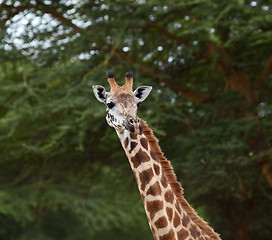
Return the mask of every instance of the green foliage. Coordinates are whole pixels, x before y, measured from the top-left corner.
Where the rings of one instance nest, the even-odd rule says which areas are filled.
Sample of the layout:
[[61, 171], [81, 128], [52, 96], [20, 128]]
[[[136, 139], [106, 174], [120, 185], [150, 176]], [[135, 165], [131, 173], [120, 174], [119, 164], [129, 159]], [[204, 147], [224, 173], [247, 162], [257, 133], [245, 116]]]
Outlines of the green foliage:
[[105, 77], [107, 70], [115, 73], [117, 81], [121, 84], [126, 71], [134, 71], [135, 86], [152, 84], [154, 91], [140, 108], [138, 115], [146, 120], [160, 140], [161, 147], [174, 166], [175, 171], [185, 190], [185, 197], [224, 239], [271, 239], [271, 185], [268, 180], [271, 168], [264, 175], [264, 163], [271, 164], [272, 125], [271, 78], [271, 3], [267, 1], [219, 1], [209, 0], [163, 1], [159, 0], [143, 1], [43, 1], [12, 0], [1, 3], [0, 82], [0, 239], [42, 240], [119, 239], [152, 239], [138, 191], [128, 163], [115, 132], [105, 122], [105, 107], [95, 99], [90, 88], [95, 84], [103, 85], [108, 89]]

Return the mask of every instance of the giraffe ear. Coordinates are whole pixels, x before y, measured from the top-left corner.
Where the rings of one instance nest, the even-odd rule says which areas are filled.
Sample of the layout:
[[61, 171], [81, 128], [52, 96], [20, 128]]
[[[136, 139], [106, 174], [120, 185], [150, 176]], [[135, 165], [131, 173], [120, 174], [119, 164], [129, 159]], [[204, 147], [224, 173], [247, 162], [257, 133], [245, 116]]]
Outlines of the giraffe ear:
[[140, 102], [144, 101], [148, 96], [152, 89], [152, 87], [150, 86], [141, 86], [137, 88], [134, 92], [134, 96], [138, 98]]
[[107, 102], [106, 101], [107, 96], [107, 92], [106, 92], [104, 87], [99, 85], [94, 85], [92, 88], [95, 96], [97, 99], [99, 101], [103, 103]]

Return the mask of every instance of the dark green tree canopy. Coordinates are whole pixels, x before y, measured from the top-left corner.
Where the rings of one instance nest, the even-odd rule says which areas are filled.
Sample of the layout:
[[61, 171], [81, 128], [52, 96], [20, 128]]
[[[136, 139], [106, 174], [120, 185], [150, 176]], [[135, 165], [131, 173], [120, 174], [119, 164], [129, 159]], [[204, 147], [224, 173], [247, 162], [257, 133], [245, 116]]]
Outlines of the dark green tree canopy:
[[266, 0], [251, 1], [243, 0], [200, 0], [168, 1], [154, 0], [120, 1], [98, 0], [93, 1], [9, 0], [0, 2], [0, 27], [1, 31], [0, 56], [0, 239], [39, 239], [43, 240], [72, 239], [152, 239], [141, 202], [131, 170], [115, 133], [106, 123], [104, 106], [97, 102], [91, 92], [91, 86], [97, 84], [107, 86], [105, 72], [112, 71], [121, 84], [126, 71], [134, 71], [135, 87], [142, 85], [153, 85], [153, 90], [149, 99], [140, 106], [139, 115], [146, 120], [160, 140], [161, 148], [174, 167], [175, 171], [185, 190], [185, 196], [203, 218], [221, 234], [222, 239], [270, 239], [272, 216], [272, 147], [272, 3]]

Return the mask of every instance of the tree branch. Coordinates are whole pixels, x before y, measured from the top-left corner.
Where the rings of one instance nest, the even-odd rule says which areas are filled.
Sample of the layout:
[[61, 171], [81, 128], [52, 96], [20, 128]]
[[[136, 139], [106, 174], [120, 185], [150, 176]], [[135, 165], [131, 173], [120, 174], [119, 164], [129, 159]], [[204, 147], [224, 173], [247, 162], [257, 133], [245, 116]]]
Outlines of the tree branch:
[[193, 101], [197, 103], [202, 104], [206, 103], [208, 99], [208, 97], [199, 92], [193, 90], [187, 87], [176, 84], [176, 82], [180, 79], [176, 79], [177, 81], [159, 78], [160, 74], [157, 69], [155, 74], [150, 68], [150, 67], [140, 62], [136, 62], [135, 60], [128, 56], [123, 56], [123, 52], [121, 50], [117, 50], [116, 49], [115, 54], [122, 55], [122, 56], [125, 60], [131, 64], [137, 64], [139, 67], [140, 71], [146, 74], [156, 81], [159, 82], [163, 83], [168, 87], [178, 93], [180, 93]]
[[7, 17], [3, 20], [0, 22], [3, 24], [17, 14], [24, 11], [24, 10], [31, 9], [40, 10], [44, 13], [48, 13], [49, 14], [54, 18], [60, 21], [63, 24], [72, 27], [76, 33], [80, 33], [84, 30], [82, 29], [74, 24], [73, 24], [71, 20], [64, 17], [63, 16], [63, 15], [59, 13], [53, 8], [44, 4], [42, 1], [38, 0], [36, 0], [37, 4], [38, 5], [32, 5], [34, 4], [28, 5], [18, 6], [3, 4], [0, 5], [1, 10], [2, 9], [8, 9], [10, 12]]
[[272, 73], [272, 56], [270, 56], [267, 61], [266, 64], [263, 69], [258, 79], [258, 80], [263, 81]]
[[252, 88], [251, 84], [249, 80], [243, 72], [238, 69], [236, 69], [231, 65], [234, 61], [229, 53], [222, 47], [217, 47], [212, 43], [209, 41], [205, 41], [205, 43], [212, 57], [217, 56], [215, 55], [219, 53], [218, 59], [216, 63], [218, 67], [225, 77], [227, 81], [228, 86], [235, 91], [245, 96], [248, 103], [254, 104], [256, 101], [256, 95]]
[[169, 38], [178, 40], [178, 41], [187, 46], [189, 46], [189, 42], [184, 38], [180, 36], [178, 36], [170, 32], [165, 28], [164, 27], [154, 23], [150, 23], [152, 24], [149, 24], [141, 26], [131, 26], [127, 27], [130, 28], [147, 29], [155, 29], [159, 31], [159, 32]]
[[51, 15], [53, 17], [61, 22], [62, 24], [67, 25], [71, 27], [75, 30], [76, 33], [80, 33], [84, 30], [73, 24], [71, 20], [64, 17], [63, 16], [63, 15], [59, 13], [53, 8], [45, 4], [41, 1], [40, 0], [36, 0], [37, 4], [41, 6], [40, 10], [45, 13], [47, 13]]
[[4, 4], [0, 4], [0, 9], [8, 9], [9, 11], [9, 13], [8, 13], [6, 18], [2, 20], [1, 19], [1, 24], [6, 24], [6, 22], [19, 13], [24, 11], [25, 10], [30, 8], [31, 7], [30, 5], [20, 6], [14, 7], [16, 6]]

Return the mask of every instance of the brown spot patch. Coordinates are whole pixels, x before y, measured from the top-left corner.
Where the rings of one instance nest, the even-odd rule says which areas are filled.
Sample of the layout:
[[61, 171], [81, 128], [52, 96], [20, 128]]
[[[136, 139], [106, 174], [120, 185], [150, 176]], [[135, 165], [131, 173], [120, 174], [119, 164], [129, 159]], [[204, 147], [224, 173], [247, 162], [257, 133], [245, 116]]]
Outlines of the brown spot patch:
[[158, 161], [158, 158], [155, 152], [151, 149], [150, 154], [152, 158], [156, 161]]
[[142, 146], [147, 150], [148, 150], [148, 142], [146, 138], [141, 138], [141, 140], [140, 141]]
[[155, 215], [158, 211], [163, 209], [163, 202], [159, 200], [155, 200], [153, 201], [148, 201], [146, 205], [147, 205], [146, 208], [150, 215], [151, 220], [153, 219]]
[[178, 212], [181, 214], [181, 209], [179, 203], [180, 202], [176, 202], [175, 206]]
[[174, 194], [169, 190], [167, 191], [166, 192], [164, 196], [166, 201], [172, 203], [173, 203], [174, 199]]
[[171, 221], [173, 216], [173, 210], [171, 208], [167, 207], [166, 206], [166, 211], [169, 221]]
[[160, 236], [160, 240], [175, 240], [175, 235], [173, 230], [171, 229], [168, 233], [162, 236]]
[[131, 162], [133, 163], [134, 167], [135, 168], [136, 168], [144, 162], [148, 162], [150, 159], [148, 155], [143, 151], [140, 148], [139, 151], [132, 157], [131, 158]]
[[130, 145], [130, 151], [129, 152], [131, 153], [137, 145], [137, 142], [131, 142]]
[[130, 138], [133, 139], [137, 139], [137, 135], [135, 134], [130, 133]]
[[189, 225], [190, 219], [188, 216], [189, 215], [183, 214], [182, 225], [185, 227], [187, 227], [188, 223]]
[[190, 232], [193, 238], [196, 238], [200, 236], [200, 231], [198, 230], [196, 225], [194, 224], [193, 224], [190, 229]]
[[164, 188], [166, 188], [168, 186], [168, 182], [166, 177], [164, 173], [162, 175], [161, 182]]
[[158, 182], [155, 183], [151, 186], [150, 187], [147, 192], [146, 194], [149, 195], [149, 194], [155, 196], [160, 195], [162, 191], [161, 192], [161, 188]]
[[153, 165], [156, 175], [159, 175], [160, 173], [160, 167], [156, 164]]
[[125, 150], [128, 146], [129, 140], [127, 137], [124, 142], [124, 144]]
[[161, 216], [158, 220], [154, 221], [156, 222], [154, 223], [157, 228], [163, 228], [167, 226], [168, 224], [168, 222], [165, 216], [162, 217]]
[[[123, 132], [125, 131], [121, 130], [120, 129], [119, 134], [123, 135], [125, 133]], [[122, 126], [118, 125], [119, 128], [122, 128], [120, 127]]]
[[180, 221], [180, 217], [178, 213], [176, 211], [175, 213], [175, 217], [174, 215], [173, 223], [174, 227], [175, 227], [179, 226], [181, 222]]
[[181, 230], [177, 232], [178, 240], [185, 240], [187, 238], [189, 234], [188, 235], [188, 231], [186, 231], [183, 227]]
[[143, 171], [139, 173], [140, 183], [141, 181], [141, 188], [143, 191], [146, 187], [146, 186], [154, 176], [153, 170], [150, 168], [148, 169]]

